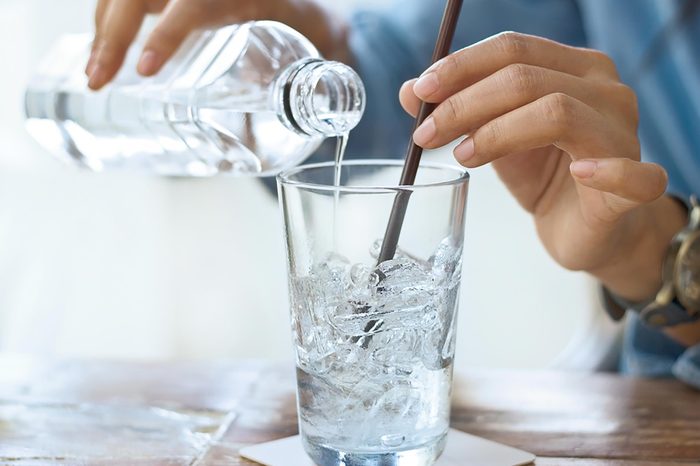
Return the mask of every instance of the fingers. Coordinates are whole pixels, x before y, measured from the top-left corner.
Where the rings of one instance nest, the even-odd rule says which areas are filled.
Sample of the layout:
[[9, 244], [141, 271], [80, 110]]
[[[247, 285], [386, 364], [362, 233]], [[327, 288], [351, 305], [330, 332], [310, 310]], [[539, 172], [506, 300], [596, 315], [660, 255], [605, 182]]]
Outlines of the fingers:
[[164, 64], [176, 51], [188, 36], [190, 32], [206, 22], [205, 12], [198, 3], [190, 0], [176, 0], [170, 2], [164, 11], [156, 26], [147, 39], [142, 55], [137, 66], [138, 72], [146, 77], [156, 74]]
[[96, 6], [95, 13], [95, 37], [92, 43], [91, 54], [85, 68], [85, 74], [89, 77], [92, 73], [92, 68], [94, 64], [95, 52], [96, 46], [100, 43], [100, 39], [99, 34], [101, 29], [100, 26], [102, 22], [105, 12], [111, 0], [99, 0]]
[[588, 105], [566, 94], [556, 93], [550, 94], [488, 122], [474, 131], [472, 135], [455, 148], [454, 155], [461, 164], [468, 167], [477, 167], [517, 152], [553, 145], [570, 154], [574, 159], [619, 156], [639, 159], [638, 153], [620, 154], [618, 147], [635, 148], [639, 146], [628, 132], [619, 130], [615, 125], [611, 125], [599, 112]]
[[399, 100], [404, 110], [408, 113], [415, 118], [419, 110], [421, 104], [421, 100], [417, 97], [413, 91], [413, 87], [418, 78], [416, 78], [405, 82], [402, 86], [399, 93]]
[[414, 90], [419, 98], [431, 102], [440, 102], [459, 90], [463, 89], [509, 65], [516, 64], [532, 65], [558, 71], [580, 77], [600, 76], [617, 78], [616, 68], [612, 60], [602, 53], [594, 50], [572, 47], [539, 37], [510, 32], [505, 32], [489, 38], [454, 53], [436, 63], [424, 73], [416, 83]]
[[653, 201], [663, 195], [668, 183], [667, 173], [662, 167], [656, 164], [639, 162], [625, 158], [606, 158], [604, 159], [592, 159], [578, 160], [571, 163], [570, 168], [571, 173], [576, 182], [583, 186], [589, 187], [607, 194], [606, 201], [607, 206], [615, 213], [619, 214], [639, 205]]
[[95, 90], [99, 89], [112, 79], [121, 66], [128, 48], [134, 39], [140, 27], [147, 12], [146, 5], [142, 0], [119, 0], [98, 4], [102, 11], [102, 16], [97, 28], [96, 38], [87, 71], [89, 79], [88, 86]]
[[112, 0], [98, 0], [95, 10], [95, 14], [94, 19], [96, 32], [100, 27], [108, 7]]
[[[428, 149], [440, 147], [498, 117], [547, 95], [557, 93], [565, 93], [595, 108], [604, 108], [608, 105], [604, 101], [606, 83], [588, 82], [582, 78], [537, 66], [517, 64], [508, 66], [486, 78], [449, 97], [436, 108], [429, 119], [414, 135], [415, 142], [421, 146]], [[408, 97], [403, 97], [408, 105], [414, 105], [413, 101]]]

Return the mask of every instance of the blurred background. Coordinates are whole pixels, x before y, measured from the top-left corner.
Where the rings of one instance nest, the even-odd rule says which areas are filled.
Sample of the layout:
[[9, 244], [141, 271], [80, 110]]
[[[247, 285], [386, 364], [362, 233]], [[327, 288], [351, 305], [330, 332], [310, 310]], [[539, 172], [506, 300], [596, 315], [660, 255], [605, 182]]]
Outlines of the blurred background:
[[[0, 52], [5, 71], [0, 74], [0, 161], [0, 350], [58, 357], [152, 359], [291, 358], [291, 339], [288, 323], [284, 246], [277, 202], [258, 180], [249, 179], [162, 179], [133, 175], [95, 174], [62, 165], [31, 140], [23, 128], [23, 91], [30, 75], [57, 36], [68, 32], [91, 32], [94, 0], [0, 0], [0, 26], [5, 42]], [[606, 365], [620, 330], [599, 309], [596, 284], [584, 275], [564, 271], [551, 261], [539, 243], [530, 219], [509, 196], [489, 166], [472, 172], [456, 363], [458, 370], [481, 367], [595, 369]], [[333, 1], [343, 15], [362, 5], [378, 6], [382, 1]], [[454, 164], [449, 151], [438, 151], [426, 157]]]

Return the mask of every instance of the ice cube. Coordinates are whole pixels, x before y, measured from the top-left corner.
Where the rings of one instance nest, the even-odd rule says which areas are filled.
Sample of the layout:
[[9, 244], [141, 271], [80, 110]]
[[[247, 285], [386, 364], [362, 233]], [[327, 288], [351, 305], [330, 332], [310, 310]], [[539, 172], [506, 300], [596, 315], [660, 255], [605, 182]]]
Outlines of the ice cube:
[[[395, 252], [394, 259], [398, 259], [402, 258], [423, 265], [427, 264], [425, 261], [406, 251], [400, 247], [397, 247]], [[374, 259], [378, 259], [380, 254], [383, 243], [383, 239], [380, 238], [374, 241], [370, 248], [369, 253]]]
[[370, 254], [374, 259], [378, 259], [380, 254], [383, 242], [383, 238], [378, 238], [380, 239], [375, 240], [370, 247]]
[[320, 262], [313, 267], [309, 275], [313, 280], [314, 283], [321, 294], [327, 296], [340, 295], [348, 284], [349, 279], [348, 274], [348, 270], [350, 266], [350, 261], [346, 258], [338, 254], [332, 253], [328, 253], [322, 258]]
[[393, 376], [405, 376], [411, 374], [418, 358], [420, 346], [419, 330], [415, 329], [398, 329], [390, 332], [385, 332], [373, 337], [370, 345], [371, 357], [372, 361], [380, 367], [387, 374]]
[[432, 277], [423, 267], [404, 258], [385, 262], [378, 267], [378, 273], [380, 277], [380, 281], [374, 291], [373, 303], [379, 312], [385, 314], [384, 321], [394, 321], [398, 327], [414, 327], [419, 326], [425, 312], [425, 308], [433, 303], [436, 297], [436, 288]]
[[370, 275], [372, 271], [369, 267], [361, 263], [357, 263], [352, 266], [350, 270], [350, 279], [353, 286], [358, 288], [362, 287], [366, 287], [369, 283], [370, 279]]
[[[323, 256], [320, 262], [314, 265], [306, 277], [292, 280], [294, 321], [296, 328], [300, 357], [309, 372], [337, 379], [338, 383], [354, 390], [360, 381], [358, 374], [366, 374], [370, 370], [377, 370], [389, 380], [409, 376], [418, 366], [433, 370], [442, 369], [451, 362], [454, 351], [454, 335], [451, 329], [459, 281], [461, 248], [455, 247], [449, 238], [442, 242], [428, 262], [424, 262], [398, 251], [396, 257], [375, 267], [360, 263], [352, 264], [345, 257], [332, 253]], [[381, 239], [371, 247], [374, 254], [381, 246]]]
[[440, 316], [438, 311], [435, 307], [425, 308], [425, 312], [422, 318], [421, 325], [421, 329], [425, 331], [430, 331], [434, 329], [440, 325]]
[[357, 336], [370, 335], [380, 330], [374, 325], [368, 325], [371, 321], [376, 321], [381, 318], [380, 314], [375, 309], [363, 303], [350, 303], [352, 311], [341, 313], [331, 316], [330, 323], [338, 330], [345, 335], [350, 336]]
[[387, 419], [392, 419], [396, 417], [405, 417], [408, 412], [412, 410], [414, 404], [420, 403], [420, 397], [416, 397], [416, 392], [412, 387], [410, 382], [406, 380], [400, 380], [393, 385], [376, 400], [372, 409], [369, 414], [369, 417], [376, 420]]
[[427, 369], [434, 370], [443, 369], [451, 364], [454, 354], [454, 318], [456, 309], [455, 306], [445, 306], [444, 303], [440, 311], [440, 317], [432, 328], [427, 328], [421, 339], [421, 345], [419, 351], [423, 364]]
[[426, 289], [432, 287], [433, 281], [427, 270], [417, 263], [407, 258], [398, 258], [378, 264], [377, 271], [380, 281], [376, 289], [381, 293], [399, 293], [408, 288], [413, 288]]
[[432, 274], [441, 284], [449, 286], [458, 271], [458, 267], [461, 262], [462, 248], [456, 246], [453, 238], [449, 237], [442, 240], [435, 252], [428, 261]]

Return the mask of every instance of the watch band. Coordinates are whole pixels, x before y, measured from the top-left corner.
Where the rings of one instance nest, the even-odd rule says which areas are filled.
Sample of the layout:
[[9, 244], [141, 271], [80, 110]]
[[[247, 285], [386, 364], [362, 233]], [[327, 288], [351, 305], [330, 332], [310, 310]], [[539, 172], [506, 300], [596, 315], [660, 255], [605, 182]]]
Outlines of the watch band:
[[608, 315], [615, 321], [620, 321], [625, 315], [627, 310], [631, 310], [637, 312], [644, 323], [651, 327], [658, 328], [669, 327], [694, 322], [700, 320], [700, 314], [692, 315], [675, 299], [666, 306], [656, 307], [649, 306], [654, 302], [650, 301], [639, 303], [633, 303], [623, 299], [609, 291], [606, 287], [602, 287], [602, 295], [604, 308]]
[[625, 301], [611, 293], [605, 286], [601, 286], [601, 294], [603, 307], [607, 314], [613, 321], [617, 322], [623, 319], [628, 309], [631, 309]]
[[671, 303], [662, 307], [648, 307], [639, 313], [642, 321], [651, 327], [658, 328], [670, 327], [683, 324], [695, 322], [700, 320], [700, 314], [690, 314], [676, 298]]

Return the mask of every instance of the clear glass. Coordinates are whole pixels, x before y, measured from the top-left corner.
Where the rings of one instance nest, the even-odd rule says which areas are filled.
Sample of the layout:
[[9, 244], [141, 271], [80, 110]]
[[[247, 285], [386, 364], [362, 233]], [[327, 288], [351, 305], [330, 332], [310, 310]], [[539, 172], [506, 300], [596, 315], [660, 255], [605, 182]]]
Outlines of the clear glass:
[[[468, 182], [468, 174], [461, 168], [425, 163], [420, 166], [415, 187], [396, 187], [402, 168], [402, 161], [352, 161], [342, 164], [340, 186], [334, 186], [335, 166], [331, 163], [309, 165], [284, 172], [277, 178], [287, 243], [292, 327], [296, 352], [299, 422], [305, 449], [318, 466], [420, 466], [433, 464], [442, 452], [449, 424], [450, 397]], [[394, 199], [399, 191], [410, 191], [411, 195], [395, 259], [377, 265], [377, 258]]]
[[144, 80], [135, 71], [141, 48], [139, 44], [131, 47], [122, 70], [113, 83], [100, 92], [88, 90], [84, 68], [89, 56], [92, 38], [88, 35], [68, 35], [57, 41], [28, 86], [25, 97], [28, 132], [53, 154], [93, 170], [126, 170], [173, 176], [207, 176], [222, 173], [237, 175], [269, 175], [297, 165], [318, 148], [324, 138], [344, 134], [356, 126], [364, 112], [365, 96], [362, 81], [352, 69], [340, 63], [322, 60], [316, 48], [298, 32], [282, 24], [269, 21], [257, 21], [194, 34], [156, 77]]

